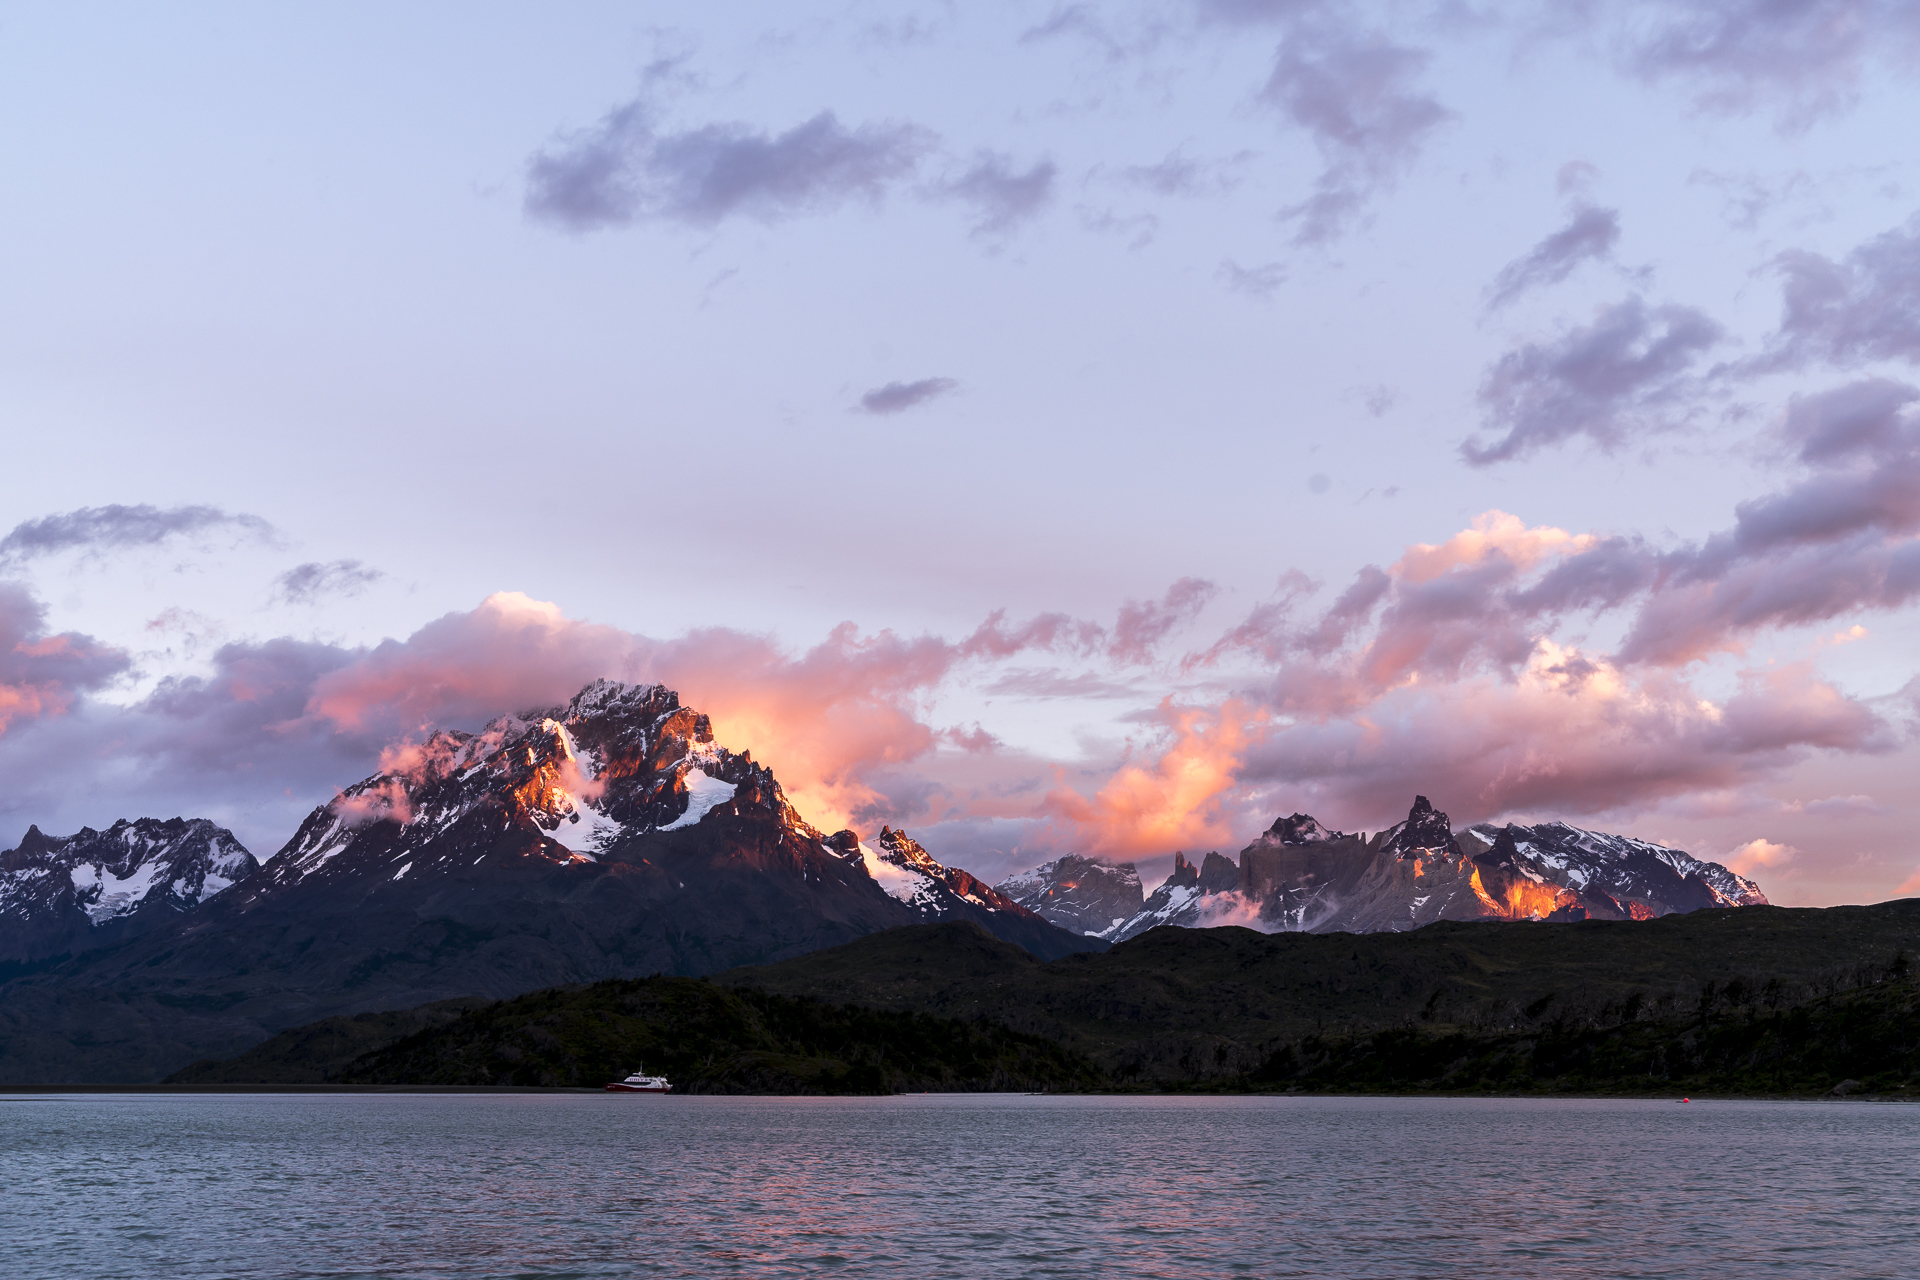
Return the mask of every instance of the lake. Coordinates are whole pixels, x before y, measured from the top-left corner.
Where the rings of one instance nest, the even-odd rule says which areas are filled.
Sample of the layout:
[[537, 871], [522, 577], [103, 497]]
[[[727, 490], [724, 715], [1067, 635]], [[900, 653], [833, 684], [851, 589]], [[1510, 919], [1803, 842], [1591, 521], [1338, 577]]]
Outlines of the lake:
[[8, 1274], [37, 1277], [531, 1277], [815, 1275], [949, 1277], [1915, 1277], [1920, 1269], [1920, 1108], [1903, 1104], [1440, 1099], [909, 1096], [881, 1099], [714, 1098], [630, 1095], [65, 1095], [0, 1100], [0, 1238]]

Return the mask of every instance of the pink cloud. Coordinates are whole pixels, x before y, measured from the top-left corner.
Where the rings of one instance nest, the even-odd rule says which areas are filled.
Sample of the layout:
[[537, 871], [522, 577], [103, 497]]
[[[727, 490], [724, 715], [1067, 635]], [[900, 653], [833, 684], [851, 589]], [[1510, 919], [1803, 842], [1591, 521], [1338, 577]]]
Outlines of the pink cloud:
[[0, 584], [0, 734], [6, 733], [12, 724], [60, 716], [69, 711], [78, 697], [102, 686], [129, 667], [126, 653], [78, 633], [47, 634], [44, 629], [45, 608], [23, 588], [13, 584]]
[[1055, 838], [1090, 853], [1116, 855], [1161, 853], [1171, 848], [1216, 846], [1233, 841], [1233, 822], [1226, 801], [1235, 790], [1243, 760], [1265, 721], [1265, 712], [1232, 700], [1213, 710], [1175, 706], [1169, 698], [1159, 710], [1171, 740], [1151, 763], [1125, 763], [1090, 798], [1061, 784], [1046, 796], [1042, 807], [1052, 820]]

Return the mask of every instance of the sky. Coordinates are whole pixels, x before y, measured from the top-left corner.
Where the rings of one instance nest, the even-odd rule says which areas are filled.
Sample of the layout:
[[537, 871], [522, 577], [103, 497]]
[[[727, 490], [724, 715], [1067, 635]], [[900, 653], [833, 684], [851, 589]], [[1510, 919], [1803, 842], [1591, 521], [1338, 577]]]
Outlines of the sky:
[[212, 816], [265, 857], [317, 806], [432, 730], [560, 703], [596, 676], [667, 683], [773, 771], [816, 826], [906, 827], [938, 857], [992, 879], [1070, 850], [1137, 862], [1152, 883], [1176, 852], [1236, 851], [1283, 814], [1379, 831], [1424, 793], [1456, 823], [1557, 819], [1677, 845], [1753, 876], [1776, 903], [1812, 906], [1920, 893], [1920, 289], [1920, 10], [1896, 0], [1328, 3], [1317, 0], [1175, 0], [1142, 4], [384, 5], [0, 5], [0, 770], [0, 843], [138, 816]]

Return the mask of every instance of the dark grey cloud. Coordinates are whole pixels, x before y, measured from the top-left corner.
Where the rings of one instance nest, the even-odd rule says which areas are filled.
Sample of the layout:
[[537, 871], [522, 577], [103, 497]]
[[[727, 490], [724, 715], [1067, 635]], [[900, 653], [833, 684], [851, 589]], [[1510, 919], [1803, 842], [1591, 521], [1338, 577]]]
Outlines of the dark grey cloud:
[[349, 559], [325, 563], [307, 562], [286, 571], [275, 578], [273, 598], [287, 603], [298, 604], [314, 604], [329, 596], [356, 595], [383, 578], [385, 574], [358, 561]]
[[1782, 254], [1776, 264], [1783, 281], [1783, 313], [1780, 325], [1758, 367], [1764, 369], [1792, 368], [1815, 362], [1846, 366], [1885, 359], [1920, 364], [1920, 215], [1900, 227], [1879, 235], [1836, 261], [1804, 250]]
[[1621, 59], [1630, 72], [1650, 82], [1677, 82], [1692, 86], [1697, 107], [1717, 114], [1772, 110], [1783, 128], [1799, 128], [1853, 104], [1870, 63], [1878, 58], [1909, 66], [1920, 47], [1920, 7], [1907, 0], [1665, 0], [1657, 4], [1579, 9], [1614, 20]]
[[1005, 232], [1039, 214], [1053, 199], [1058, 168], [1051, 160], [1040, 160], [1021, 170], [1010, 157], [995, 153], [983, 153], [957, 177], [939, 184], [938, 195], [972, 206], [976, 213], [975, 234], [991, 235]]
[[1539, 242], [1527, 254], [1502, 268], [1489, 290], [1489, 308], [1501, 307], [1529, 289], [1560, 283], [1583, 263], [1609, 259], [1620, 236], [1618, 212], [1590, 205], [1576, 207], [1567, 225]]
[[579, 232], [658, 219], [709, 227], [735, 215], [771, 222], [829, 209], [851, 201], [877, 202], [896, 185], [908, 179], [936, 141], [928, 131], [899, 122], [846, 127], [828, 110], [782, 133], [771, 134], [742, 123], [719, 123], [677, 132], [659, 130], [645, 95], [612, 110], [592, 129], [558, 138], [529, 161], [525, 206], [529, 215]]
[[1591, 324], [1570, 330], [1554, 341], [1527, 344], [1503, 356], [1486, 375], [1479, 394], [1491, 427], [1504, 433], [1486, 445], [1470, 439], [1460, 447], [1465, 459], [1477, 467], [1513, 459], [1543, 447], [1583, 436], [1606, 448], [1615, 447], [1631, 434], [1668, 425], [1685, 412], [1687, 394], [1697, 386], [1692, 370], [1704, 354], [1722, 341], [1723, 329], [1702, 311], [1678, 305], [1651, 306], [1634, 296], [1603, 311]]
[[272, 525], [253, 514], [231, 514], [211, 506], [200, 505], [160, 508], [145, 504], [115, 505], [79, 509], [19, 523], [0, 542], [0, 561], [23, 561], [34, 557], [78, 549], [95, 552], [157, 545], [171, 538], [225, 532], [244, 538], [271, 542], [275, 534]]
[[1433, 132], [1453, 114], [1417, 83], [1431, 57], [1426, 52], [1397, 44], [1380, 33], [1362, 33], [1333, 26], [1316, 25], [1295, 29], [1282, 42], [1261, 98], [1312, 136], [1326, 163], [1311, 198], [1285, 212], [1297, 224], [1296, 243], [1320, 243], [1339, 236], [1362, 214], [1368, 201], [1411, 167]]
[[899, 413], [918, 406], [957, 389], [959, 384], [953, 378], [933, 377], [909, 382], [891, 382], [867, 392], [861, 398], [860, 404], [863, 411], [871, 414], [884, 415]]

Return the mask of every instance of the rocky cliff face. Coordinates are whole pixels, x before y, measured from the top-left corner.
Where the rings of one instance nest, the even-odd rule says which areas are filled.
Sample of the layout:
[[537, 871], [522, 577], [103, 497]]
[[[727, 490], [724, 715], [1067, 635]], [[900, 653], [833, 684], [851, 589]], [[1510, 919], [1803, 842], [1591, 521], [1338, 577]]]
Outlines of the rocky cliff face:
[[1145, 900], [1138, 912], [1106, 933], [1107, 941], [1121, 942], [1161, 925], [1195, 928], [1231, 923], [1250, 924], [1255, 922], [1237, 896], [1241, 870], [1233, 860], [1211, 851], [1198, 867], [1187, 861], [1183, 853], [1176, 853], [1172, 874]]
[[[998, 895], [961, 869], [942, 867], [903, 832], [885, 831], [872, 849], [850, 831], [828, 838], [801, 819], [766, 766], [716, 743], [708, 720], [663, 687], [592, 683], [566, 705], [497, 718], [478, 733], [443, 732], [388, 757], [385, 768], [315, 809], [283, 849], [259, 871], [150, 936], [11, 987], [0, 1002], [0, 1079], [154, 1079], [195, 1058], [235, 1053], [281, 1029], [335, 1014], [405, 1007], [458, 996], [503, 997], [558, 984], [661, 973], [695, 975], [802, 954], [880, 930], [933, 920], [968, 919], [1048, 959], [1099, 944], [1059, 929]], [[111, 1050], [79, 1047], [108, 1024], [124, 1028]], [[202, 1011], [189, 1020], [171, 1012], [183, 1000]]]
[[159, 819], [120, 820], [102, 832], [87, 827], [70, 836], [52, 837], [31, 826], [18, 847], [0, 854], [0, 965], [27, 965], [124, 941], [172, 919], [253, 875], [260, 865], [230, 832], [205, 819]]
[[1588, 832], [1557, 822], [1536, 828], [1483, 826], [1470, 829], [1464, 842], [1454, 835], [1448, 816], [1417, 796], [1407, 820], [1369, 839], [1325, 830], [1302, 814], [1281, 821], [1241, 853], [1242, 895], [1256, 903], [1264, 925], [1282, 930], [1314, 932], [1402, 930], [1441, 920], [1519, 920], [1642, 919], [1705, 907], [1764, 904], [1759, 888], [1724, 868], [1648, 842]]
[[1071, 854], [1010, 877], [993, 887], [999, 893], [1058, 926], [1083, 935], [1106, 938], [1142, 909], [1143, 895], [1137, 868], [1132, 863], [1110, 864]]
[[1768, 905], [1757, 884], [1721, 865], [1697, 859], [1683, 851], [1626, 836], [1592, 832], [1560, 821], [1532, 826], [1477, 824], [1463, 833], [1467, 845], [1512, 846], [1512, 852], [1549, 882], [1577, 892], [1595, 886], [1631, 912], [1635, 903], [1653, 916], [1717, 907]]
[[1405, 820], [1373, 836], [1338, 832], [1301, 813], [1281, 817], [1234, 860], [1211, 852], [1198, 867], [1177, 853], [1173, 873], [1124, 918], [1116, 915], [1139, 883], [1132, 864], [1112, 866], [1072, 855], [1006, 880], [1000, 887], [1055, 923], [1116, 943], [1163, 924], [1190, 928], [1234, 924], [1275, 932], [1400, 932], [1439, 920], [1528, 920], [1643, 919], [1705, 908], [1766, 904], [1758, 886], [1726, 868], [1650, 842], [1582, 830], [1560, 822], [1500, 828], [1486, 823], [1455, 834], [1448, 815], [1417, 795]]

